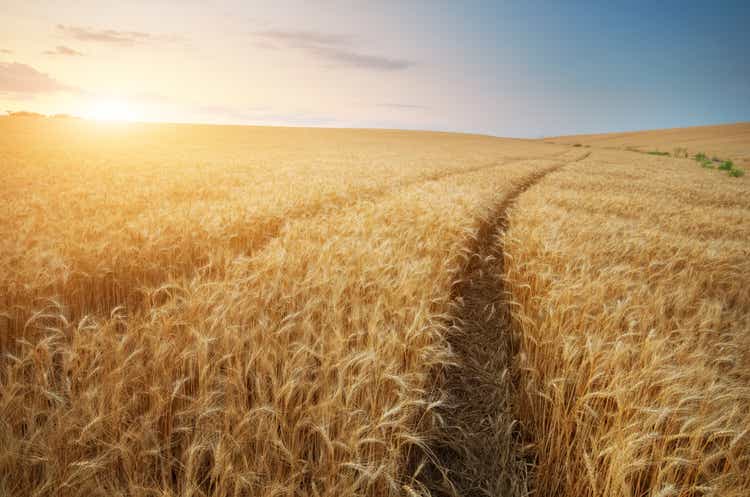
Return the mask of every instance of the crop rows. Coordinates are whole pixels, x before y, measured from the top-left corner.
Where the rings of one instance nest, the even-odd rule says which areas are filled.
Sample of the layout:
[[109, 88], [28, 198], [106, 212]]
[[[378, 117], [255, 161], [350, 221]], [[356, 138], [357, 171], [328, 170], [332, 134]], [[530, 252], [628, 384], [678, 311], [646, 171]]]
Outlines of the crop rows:
[[475, 495], [624, 496], [745, 496], [750, 488], [750, 251], [750, 197], [746, 179], [714, 174], [686, 160], [596, 148], [443, 133], [160, 125], [95, 125], [84, 122], [0, 118], [0, 228], [0, 496], [464, 496]]

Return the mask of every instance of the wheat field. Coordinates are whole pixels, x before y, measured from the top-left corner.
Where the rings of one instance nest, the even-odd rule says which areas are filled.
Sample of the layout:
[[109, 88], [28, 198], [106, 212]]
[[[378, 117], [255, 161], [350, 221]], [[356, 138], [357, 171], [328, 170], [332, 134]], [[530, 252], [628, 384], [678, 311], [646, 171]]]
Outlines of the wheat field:
[[658, 130], [566, 136], [547, 138], [547, 142], [574, 145], [578, 144], [610, 149], [638, 151], [644, 152], [655, 151], [672, 154], [677, 149], [686, 150], [689, 155], [703, 153], [723, 159], [730, 159], [738, 163], [741, 167], [750, 168], [750, 147], [748, 143], [750, 136], [750, 123], [744, 122], [735, 124], [712, 126], [703, 126]]
[[750, 196], [747, 183], [709, 174], [688, 161], [641, 156], [635, 163], [627, 152], [597, 151], [591, 158], [550, 176], [523, 195], [514, 207], [506, 240], [507, 278], [512, 287], [514, 311], [523, 344], [516, 362], [520, 376], [516, 417], [525, 421], [525, 435], [537, 455], [536, 487], [541, 495], [675, 496], [700, 495], [742, 496], [750, 492], [750, 221]]
[[0, 117], [0, 227], [0, 496], [425, 496], [462, 495], [746, 496], [750, 490], [750, 182], [701, 168], [694, 161], [560, 143], [431, 132], [113, 123]]

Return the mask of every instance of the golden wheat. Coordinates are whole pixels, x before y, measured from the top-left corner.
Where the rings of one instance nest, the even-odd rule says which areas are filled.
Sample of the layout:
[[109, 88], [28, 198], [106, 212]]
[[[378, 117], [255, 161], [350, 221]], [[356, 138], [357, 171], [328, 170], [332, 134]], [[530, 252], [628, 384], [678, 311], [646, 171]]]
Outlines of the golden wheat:
[[0, 494], [16, 496], [142, 496], [649, 495], [746, 495], [749, 485], [750, 363], [748, 182], [702, 170], [693, 162], [530, 141], [442, 133], [168, 125], [103, 125], [84, 122], [0, 117], [0, 227]]
[[536, 454], [535, 490], [541, 495], [579, 496], [702, 495], [742, 496], [750, 492], [750, 244], [750, 186], [726, 177], [717, 177], [687, 161], [642, 156], [634, 162], [630, 153], [596, 150], [590, 158], [551, 175], [520, 198], [514, 210], [506, 240], [506, 278], [513, 289], [514, 311], [524, 341], [518, 359], [519, 378], [517, 415]]
[[571, 144], [583, 144], [589, 147], [626, 150], [642, 152], [655, 151], [670, 152], [675, 157], [693, 156], [702, 153], [725, 160], [731, 159], [744, 169], [750, 167], [750, 123], [743, 122], [734, 124], [629, 132], [566, 136], [548, 138], [548, 142]]
[[425, 491], [418, 473], [430, 451], [425, 436], [435, 431], [434, 372], [451, 356], [443, 332], [452, 283], [463, 264], [461, 249], [476, 229], [476, 218], [517, 180], [554, 161], [518, 159], [557, 155], [565, 150], [527, 142], [438, 134], [164, 126], [133, 126], [103, 131], [78, 122], [75, 128], [10, 122], [3, 147], [12, 160], [5, 164], [4, 229], [14, 234], [3, 241], [5, 323], [2, 372], [1, 487], [9, 495], [389, 495]]

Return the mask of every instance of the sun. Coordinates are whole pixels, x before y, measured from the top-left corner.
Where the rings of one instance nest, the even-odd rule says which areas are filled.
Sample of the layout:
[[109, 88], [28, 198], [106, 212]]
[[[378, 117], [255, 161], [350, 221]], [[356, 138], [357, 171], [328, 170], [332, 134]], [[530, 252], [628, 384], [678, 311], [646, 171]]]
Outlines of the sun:
[[134, 107], [125, 100], [113, 99], [103, 99], [92, 101], [84, 115], [87, 118], [100, 121], [133, 121], [137, 119], [137, 114]]

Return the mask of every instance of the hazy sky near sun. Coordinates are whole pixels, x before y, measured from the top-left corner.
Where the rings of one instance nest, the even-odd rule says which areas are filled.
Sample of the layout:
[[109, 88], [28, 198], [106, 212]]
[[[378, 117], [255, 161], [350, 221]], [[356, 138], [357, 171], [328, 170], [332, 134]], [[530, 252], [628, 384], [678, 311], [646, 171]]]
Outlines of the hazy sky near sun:
[[536, 1], [298, 0], [201, 2], [197, 1], [59, 2], [0, 0], [0, 109], [85, 115], [109, 105], [137, 120], [224, 123], [437, 129], [532, 137], [559, 134], [697, 125], [750, 120], [750, 1]]

